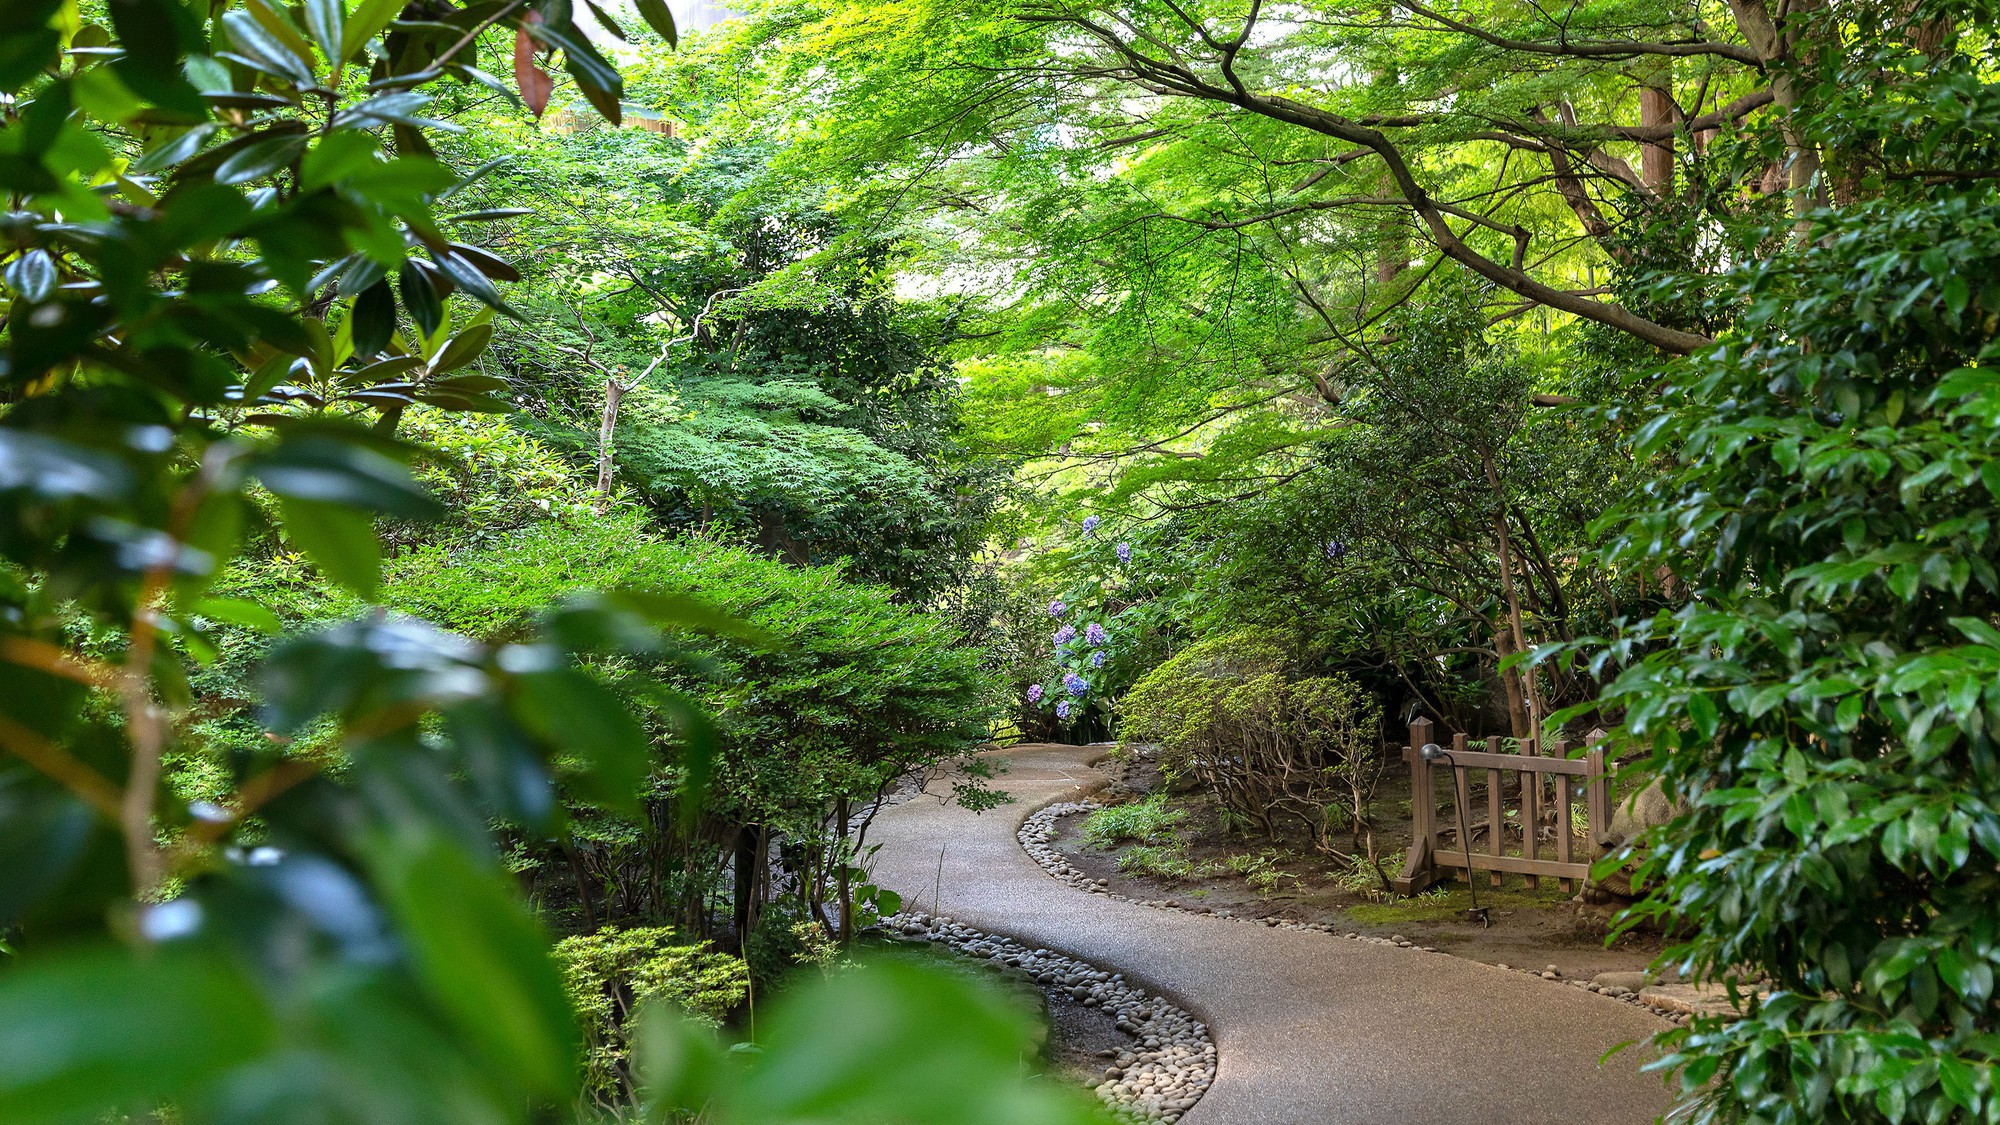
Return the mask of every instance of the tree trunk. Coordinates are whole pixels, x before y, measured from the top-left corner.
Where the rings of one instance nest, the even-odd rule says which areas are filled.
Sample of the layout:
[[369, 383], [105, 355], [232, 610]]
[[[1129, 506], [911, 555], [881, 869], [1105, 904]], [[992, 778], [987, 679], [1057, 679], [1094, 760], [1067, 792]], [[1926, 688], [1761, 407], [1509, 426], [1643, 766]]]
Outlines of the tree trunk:
[[761, 826], [746, 824], [738, 827], [734, 845], [734, 858], [733, 919], [739, 955], [747, 953], [748, 936], [755, 923], [755, 898], [758, 882], [758, 864], [763, 851]]
[[[1516, 653], [1526, 653], [1531, 650], [1526, 639], [1520, 602], [1514, 576], [1514, 561], [1506, 514], [1507, 506], [1492, 454], [1482, 451], [1482, 462], [1495, 502], [1494, 526], [1502, 592], [1507, 611], [1512, 645]], [[1531, 737], [1538, 737], [1542, 716], [1533, 666], [1523, 666], [1521, 670], [1521, 690], [1525, 698]]]
[[[1642, 127], [1669, 126], [1680, 118], [1671, 90], [1672, 72], [1670, 61], [1663, 57], [1643, 70], [1640, 77], [1640, 122]], [[1645, 144], [1642, 149], [1641, 182], [1657, 199], [1667, 199], [1673, 192], [1675, 144], [1670, 138]]]
[[838, 905], [840, 942], [845, 945], [852, 941], [853, 930], [853, 902], [851, 882], [852, 863], [847, 841], [850, 817], [850, 800], [844, 795], [836, 799], [835, 815], [838, 844]]
[[609, 495], [612, 481], [614, 436], [618, 410], [628, 387], [614, 378], [607, 378], [605, 396], [598, 437], [597, 478], [597, 491], [603, 495]]

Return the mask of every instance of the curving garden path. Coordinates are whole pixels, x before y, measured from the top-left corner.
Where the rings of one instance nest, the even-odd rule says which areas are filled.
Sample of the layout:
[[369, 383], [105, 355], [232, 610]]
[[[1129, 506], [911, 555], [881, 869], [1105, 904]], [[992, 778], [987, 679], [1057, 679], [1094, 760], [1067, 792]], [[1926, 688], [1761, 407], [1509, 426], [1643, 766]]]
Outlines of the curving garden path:
[[1207, 1023], [1221, 1059], [1212, 1089], [1182, 1118], [1186, 1125], [1527, 1125], [1531, 1123], [1630, 1125], [1650, 1121], [1667, 1107], [1661, 1080], [1638, 1069], [1651, 1053], [1641, 1044], [1598, 1066], [1599, 1056], [1621, 1042], [1645, 1039], [1666, 1026], [1651, 1014], [1617, 1000], [1451, 956], [1147, 907], [1073, 889], [1051, 877], [1022, 850], [1014, 833], [1028, 814], [1055, 801], [1077, 799], [1106, 781], [1089, 763], [1103, 755], [1102, 748], [1034, 744], [996, 753], [1010, 765], [998, 782], [1016, 802], [980, 815], [923, 796], [880, 812], [869, 837], [883, 844], [875, 862], [875, 881], [904, 894], [905, 909], [929, 911], [979, 929], [1056, 950], [1116, 971], [1181, 1005]]

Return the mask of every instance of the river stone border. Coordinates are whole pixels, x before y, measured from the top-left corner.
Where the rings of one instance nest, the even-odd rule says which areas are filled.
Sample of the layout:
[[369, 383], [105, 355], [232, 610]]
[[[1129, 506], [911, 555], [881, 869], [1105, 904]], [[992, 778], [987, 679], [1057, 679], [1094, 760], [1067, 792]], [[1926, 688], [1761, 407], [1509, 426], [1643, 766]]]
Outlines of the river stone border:
[[882, 926], [890, 933], [944, 944], [960, 953], [1024, 973], [1046, 990], [1062, 989], [1083, 1005], [1105, 1009], [1116, 1017], [1116, 1027], [1138, 1041], [1122, 1050], [1098, 1052], [1108, 1062], [1095, 1092], [1119, 1117], [1132, 1121], [1176, 1121], [1205, 1094], [1215, 1077], [1217, 1053], [1205, 1025], [1185, 1011], [1130, 984], [1121, 973], [1104, 971], [1084, 961], [973, 929], [945, 918], [912, 911], [883, 917]]
[[[1026, 817], [1016, 835], [1025, 852], [1053, 877], [1074, 888], [1113, 899], [1159, 909], [1172, 909], [1219, 919], [1288, 930], [1320, 932], [1333, 937], [1415, 949], [1427, 953], [1453, 957], [1434, 947], [1420, 946], [1402, 936], [1378, 937], [1345, 930], [1330, 924], [1271, 918], [1244, 918], [1224, 911], [1192, 910], [1176, 901], [1139, 899], [1111, 891], [1107, 880], [1095, 879], [1069, 863], [1053, 843], [1057, 836], [1056, 822], [1064, 817], [1093, 812], [1107, 806], [1092, 799], [1051, 804]], [[1682, 994], [1691, 991], [1684, 986], [1629, 986], [1632, 982], [1603, 978], [1625, 978], [1633, 974], [1607, 973], [1592, 979], [1564, 978], [1554, 964], [1542, 970], [1498, 964], [1493, 967], [1563, 983], [1641, 1007], [1669, 1023], [1685, 1025], [1694, 1012], [1715, 1012], [1714, 1006]]]

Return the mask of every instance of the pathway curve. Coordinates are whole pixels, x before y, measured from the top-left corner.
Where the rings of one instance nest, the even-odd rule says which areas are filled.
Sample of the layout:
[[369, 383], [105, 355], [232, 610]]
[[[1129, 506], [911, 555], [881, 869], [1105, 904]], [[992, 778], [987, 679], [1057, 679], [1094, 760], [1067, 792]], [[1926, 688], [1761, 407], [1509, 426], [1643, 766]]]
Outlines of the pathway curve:
[[1187, 1125], [1531, 1125], [1640, 1125], [1664, 1110], [1667, 1098], [1657, 1076], [1638, 1072], [1650, 1050], [1636, 1045], [1599, 1067], [1597, 1058], [1620, 1042], [1645, 1039], [1666, 1026], [1657, 1017], [1617, 1000], [1464, 959], [1137, 905], [1060, 884], [1027, 856], [1014, 836], [1025, 816], [1050, 803], [1077, 798], [1104, 785], [1104, 777], [1088, 765], [1103, 749], [1038, 744], [998, 752], [1010, 765], [997, 782], [1016, 802], [979, 815], [923, 795], [879, 813], [869, 836], [883, 845], [875, 860], [875, 881], [903, 893], [906, 909], [925, 910], [1113, 969], [1185, 1007], [1208, 1024], [1221, 1060], [1213, 1087], [1182, 1120]]

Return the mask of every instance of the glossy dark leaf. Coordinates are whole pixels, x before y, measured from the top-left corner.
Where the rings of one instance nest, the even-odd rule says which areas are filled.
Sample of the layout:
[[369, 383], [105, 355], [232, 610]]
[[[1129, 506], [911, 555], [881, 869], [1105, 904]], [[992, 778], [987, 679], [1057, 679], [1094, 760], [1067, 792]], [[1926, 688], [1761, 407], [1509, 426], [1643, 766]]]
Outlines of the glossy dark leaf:
[[109, 502], [125, 495], [133, 483], [132, 473], [122, 461], [105, 453], [81, 447], [50, 436], [17, 429], [0, 429], [0, 492], [21, 491], [49, 499], [90, 497]]
[[622, 41], [629, 41], [629, 37], [622, 27], [603, 9], [593, 0], [585, 0], [586, 5], [592, 15], [602, 27], [616, 38]]
[[447, 217], [449, 221], [484, 222], [496, 221], [535, 214], [532, 209], [520, 208], [497, 208], [458, 213]]
[[383, 277], [362, 291], [355, 299], [352, 315], [354, 349], [357, 356], [372, 357], [379, 354], [388, 346], [396, 327], [395, 299], [389, 282]]
[[260, 24], [248, 10], [237, 10], [223, 14], [222, 23], [236, 47], [239, 60], [268, 74], [285, 79], [302, 88], [313, 86], [314, 80], [310, 62]]
[[341, 60], [352, 58], [368, 40], [381, 32], [406, 4], [407, 0], [361, 0], [346, 22], [341, 41]]
[[462, 243], [449, 243], [451, 251], [471, 265], [486, 277], [498, 281], [521, 281], [521, 274], [512, 264], [481, 248]]
[[[442, 374], [457, 370], [474, 361], [485, 351], [493, 336], [493, 326], [488, 323], [475, 325], [458, 334], [446, 346], [431, 366], [434, 373]], [[480, 390], [503, 390], [507, 385], [501, 380], [497, 386], [481, 386]]]
[[12, 92], [19, 89], [47, 69], [59, 63], [61, 35], [53, 29], [45, 26], [34, 26], [29, 28], [0, 32], [0, 91]]
[[678, 29], [672, 14], [664, 0], [636, 0], [637, 10], [646, 23], [666, 40], [670, 46], [678, 47]]
[[263, 178], [288, 168], [305, 153], [308, 139], [303, 134], [289, 133], [256, 142], [234, 153], [216, 169], [215, 182], [224, 185], [237, 185]]
[[435, 332], [442, 321], [443, 311], [440, 296], [424, 270], [413, 261], [404, 264], [399, 275], [398, 284], [404, 307], [423, 334], [427, 336]]
[[466, 258], [457, 251], [434, 255], [433, 259], [439, 269], [469, 295], [491, 308], [516, 319], [521, 316], [507, 304], [492, 281]]
[[155, 105], [196, 122], [206, 118], [207, 108], [198, 90], [183, 76], [182, 57], [202, 48], [202, 29], [186, 6], [171, 0], [106, 0], [119, 45], [125, 49], [125, 56], [111, 64], [115, 73], [128, 88]]
[[345, 32], [346, 0], [305, 0], [304, 9], [307, 26], [324, 55], [329, 61], [338, 66], [344, 58], [343, 43]]
[[8, 264], [0, 276], [19, 298], [30, 303], [40, 303], [52, 295], [59, 280], [54, 263], [46, 250], [36, 248], [25, 252]]

